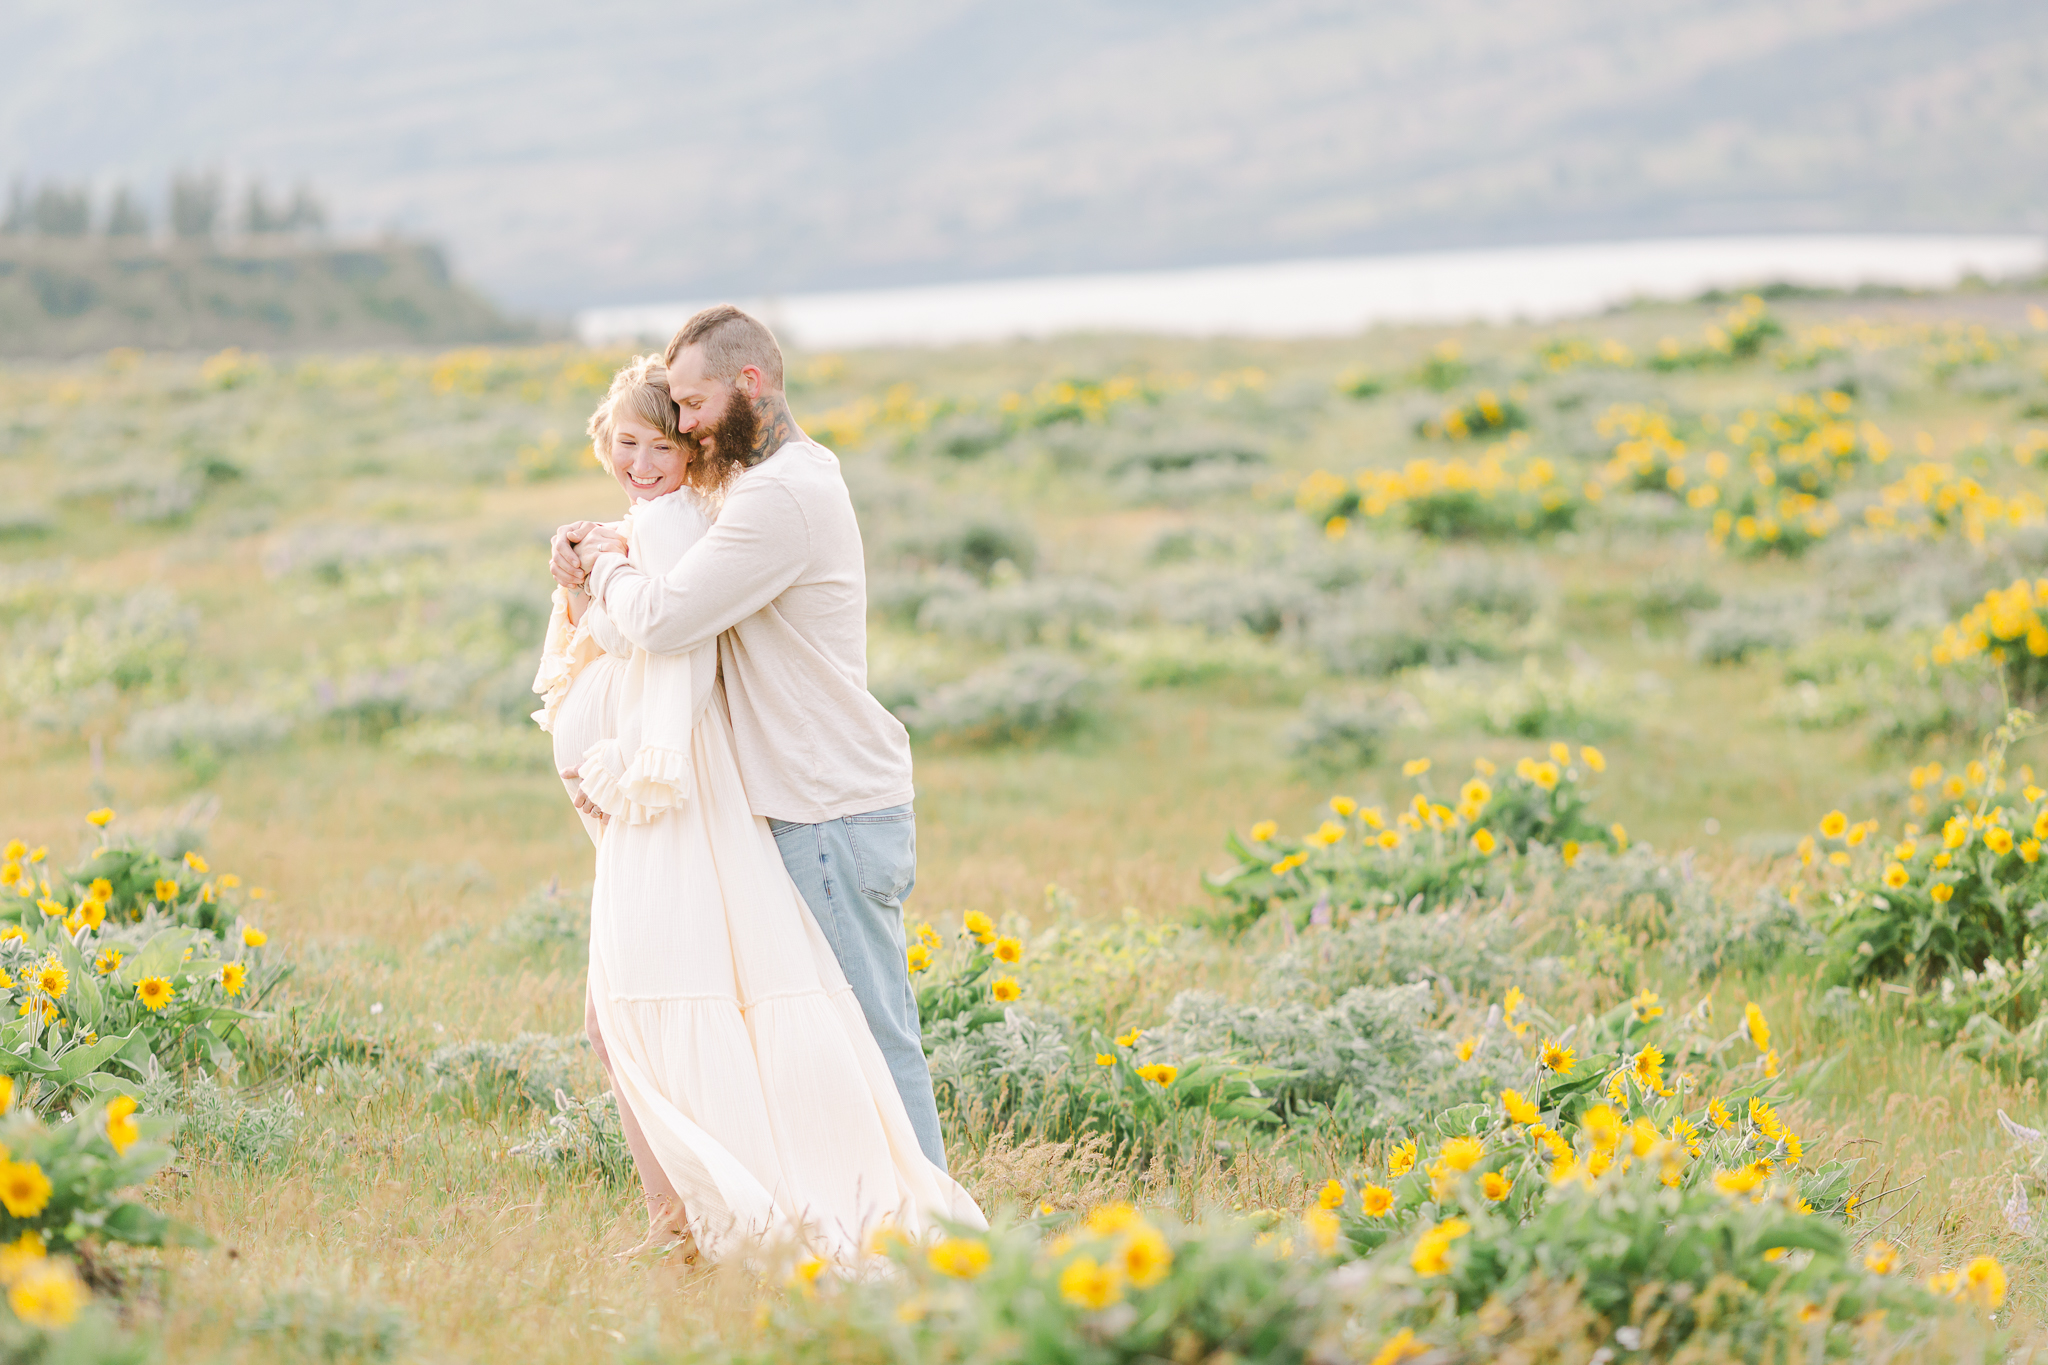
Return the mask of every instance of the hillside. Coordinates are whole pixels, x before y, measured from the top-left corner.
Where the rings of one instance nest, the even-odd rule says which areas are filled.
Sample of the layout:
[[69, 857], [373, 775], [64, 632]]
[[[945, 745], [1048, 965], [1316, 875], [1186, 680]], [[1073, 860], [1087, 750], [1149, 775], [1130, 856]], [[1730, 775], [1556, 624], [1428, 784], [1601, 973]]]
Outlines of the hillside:
[[125, 346], [156, 350], [211, 350], [230, 345], [291, 349], [373, 345], [436, 344], [515, 339], [528, 334], [481, 297], [451, 279], [443, 256], [431, 246], [412, 243], [338, 246], [115, 248], [99, 242], [0, 237], [0, 355], [61, 357]]
[[[0, 55], [0, 172], [155, 186], [179, 166], [318, 181], [354, 232], [394, 226], [448, 242], [468, 277], [519, 308], [549, 308], [1082, 270], [1220, 263], [1363, 251], [1718, 232], [2041, 230], [2048, 197], [2048, 8], [2033, 0], [1721, 0], [1585, 0], [1566, 6], [1466, 0], [1425, 7], [1301, 0], [1248, 3], [1006, 6], [983, 0], [789, 4], [767, 25], [746, 9], [695, 11], [658, 25], [621, 0], [599, 0], [576, 11], [511, 0], [478, 25], [468, 9], [373, 0], [280, 25], [252, 0], [224, 0], [200, 13], [167, 0], [89, 0], [14, 17]], [[661, 80], [621, 77], [621, 49], [657, 54]]]

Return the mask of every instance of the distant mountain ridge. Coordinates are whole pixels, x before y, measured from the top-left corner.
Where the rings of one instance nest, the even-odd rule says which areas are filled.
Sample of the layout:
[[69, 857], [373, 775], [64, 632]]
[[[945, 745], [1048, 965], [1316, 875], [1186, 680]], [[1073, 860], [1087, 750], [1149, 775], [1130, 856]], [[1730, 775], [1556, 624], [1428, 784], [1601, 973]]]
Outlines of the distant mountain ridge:
[[438, 250], [418, 243], [268, 243], [148, 245], [0, 237], [0, 356], [57, 357], [126, 346], [152, 350], [213, 351], [230, 345], [294, 350], [524, 339], [532, 331], [503, 317], [488, 301], [453, 281]]
[[181, 164], [316, 183], [346, 229], [397, 227], [448, 242], [463, 275], [515, 306], [562, 311], [591, 304], [1412, 249], [1727, 231], [2043, 231], [2048, 215], [2048, 5], [2036, 0], [1686, 0], [1446, 0], [1427, 6], [1329, 0], [1127, 0], [1114, 6], [1055, 0], [1025, 7], [988, 0], [799, 0], [775, 9], [505, 0], [489, 8], [383, 0], [302, 10], [286, 25], [254, 0], [22, 0], [0, 44], [0, 173], [156, 183]]

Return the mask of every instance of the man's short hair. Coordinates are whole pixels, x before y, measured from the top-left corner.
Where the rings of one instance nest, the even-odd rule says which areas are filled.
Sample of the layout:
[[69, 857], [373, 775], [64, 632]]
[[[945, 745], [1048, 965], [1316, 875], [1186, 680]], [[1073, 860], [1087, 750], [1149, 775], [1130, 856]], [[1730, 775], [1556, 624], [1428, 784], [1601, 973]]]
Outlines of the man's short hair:
[[679, 352], [689, 346], [702, 346], [707, 377], [734, 381], [744, 367], [753, 366], [761, 373], [766, 390], [779, 393], [784, 387], [783, 353], [772, 332], [764, 323], [733, 305], [723, 304], [702, 309], [688, 320], [670, 342], [664, 355], [664, 366], [672, 367]]

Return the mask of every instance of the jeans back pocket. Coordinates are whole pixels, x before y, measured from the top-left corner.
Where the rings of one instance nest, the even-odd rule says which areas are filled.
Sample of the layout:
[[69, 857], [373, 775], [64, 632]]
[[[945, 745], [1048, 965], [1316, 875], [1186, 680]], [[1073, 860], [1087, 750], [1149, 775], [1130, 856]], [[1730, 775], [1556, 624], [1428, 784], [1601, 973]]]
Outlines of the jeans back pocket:
[[862, 893], [884, 904], [898, 907], [914, 885], [916, 868], [916, 843], [914, 814], [908, 806], [845, 818], [845, 825], [855, 861], [859, 886]]

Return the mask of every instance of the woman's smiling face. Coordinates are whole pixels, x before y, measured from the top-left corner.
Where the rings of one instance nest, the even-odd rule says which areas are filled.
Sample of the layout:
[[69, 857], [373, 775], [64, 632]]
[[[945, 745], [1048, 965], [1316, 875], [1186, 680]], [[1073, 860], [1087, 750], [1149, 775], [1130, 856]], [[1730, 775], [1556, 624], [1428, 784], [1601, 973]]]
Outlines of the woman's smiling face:
[[661, 431], [625, 412], [614, 414], [611, 441], [610, 467], [614, 477], [634, 501], [649, 500], [663, 496], [683, 486], [689, 455], [679, 444]]

